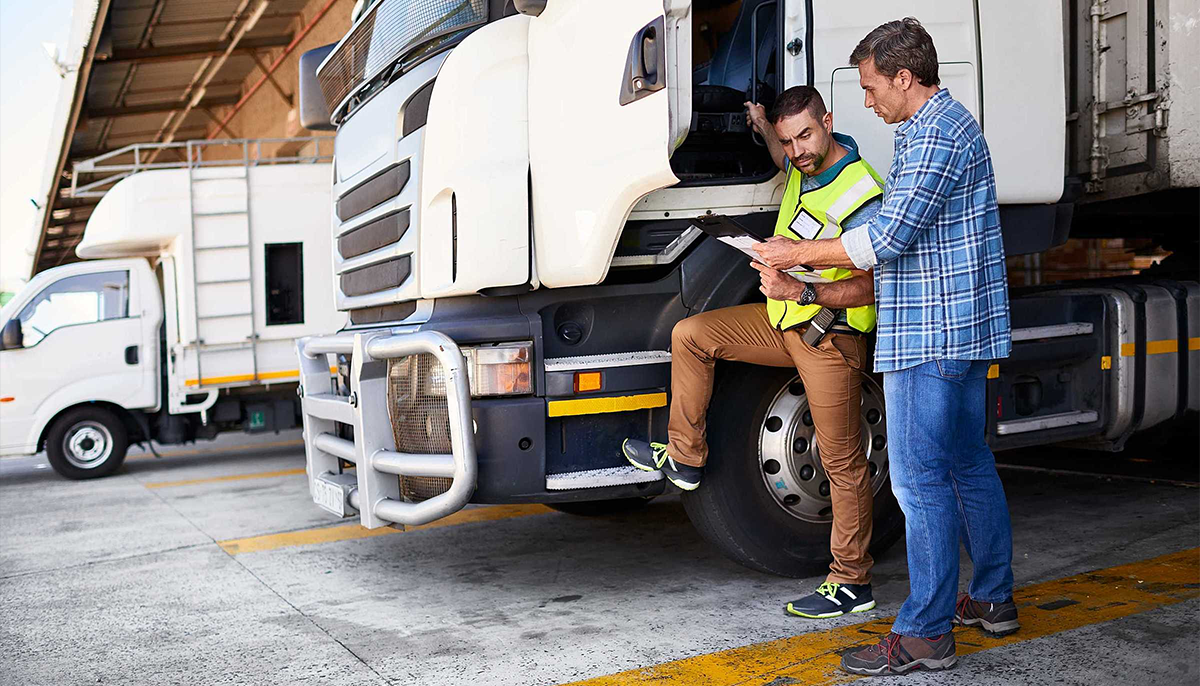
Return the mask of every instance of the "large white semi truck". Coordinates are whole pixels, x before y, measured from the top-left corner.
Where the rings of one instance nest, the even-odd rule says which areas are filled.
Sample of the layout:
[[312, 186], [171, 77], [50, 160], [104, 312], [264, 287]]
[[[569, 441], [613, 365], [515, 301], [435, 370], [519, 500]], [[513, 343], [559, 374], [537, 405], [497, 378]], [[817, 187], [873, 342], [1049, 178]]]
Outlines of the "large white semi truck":
[[[75, 196], [101, 195], [76, 252], [86, 260], [40, 272], [0, 312], [0, 455], [32, 454], [44, 449], [53, 468], [66, 478], [81, 479], [109, 475], [120, 466], [131, 442], [183, 443], [230, 430], [277, 431], [299, 425], [294, 338], [343, 327], [347, 316], [334, 307], [328, 221], [330, 162], [318, 153], [281, 159], [251, 157], [263, 141], [134, 145], [77, 165], [74, 176], [99, 178], [75, 189]], [[268, 142], [315, 149], [317, 139]], [[232, 149], [235, 159], [205, 161], [204, 157]], [[184, 162], [157, 161], [177, 154], [184, 154]]]
[[[542, 502], [569, 512], [596, 512], [637, 505], [667, 488], [660, 475], [630, 469], [619, 451], [624, 437], [661, 440], [666, 434], [672, 327], [690, 314], [759, 299], [758, 278], [743, 256], [695, 230], [692, 218], [718, 212], [769, 234], [785, 181], [745, 124], [744, 101], [770, 103], [781, 90], [800, 83], [817, 86], [833, 113], [835, 129], [856, 137], [867, 160], [882, 171], [891, 164], [894, 131], [865, 109], [856, 71], [845, 63], [856, 42], [879, 23], [909, 15], [919, 17], [936, 40], [942, 84], [982, 122], [994, 159], [1007, 254], [1038, 254], [1075, 236], [1148, 236], [1176, 252], [1160, 269], [1182, 266], [1175, 280], [1135, 278], [1012, 291], [1013, 354], [991, 366], [989, 440], [995, 449], [1068, 442], [1119, 450], [1129, 435], [1200, 407], [1200, 287], [1194, 282], [1200, 169], [1200, 43], [1185, 35], [1198, 18], [1195, 4], [1177, 1], [915, 0], [860, 2], [817, 0], [360, 0], [343, 40], [303, 55], [300, 72], [301, 120], [310, 129], [336, 129], [333, 228], [336, 307], [350, 315], [345, 330], [299, 341], [307, 463], [312, 498], [322, 507], [370, 527], [424, 524], [474, 503]], [[831, 504], [803, 388], [793, 371], [719, 364], [708, 434], [713, 456], [702, 489], [683, 495], [685, 508], [699, 531], [733, 559], [761, 571], [796, 575], [827, 559]], [[875, 545], [884, 546], [899, 537], [902, 519], [889, 490], [885, 401], [876, 377], [864, 384], [864, 439], [876, 496]], [[339, 378], [330, 385], [326, 355], [337, 355]]]

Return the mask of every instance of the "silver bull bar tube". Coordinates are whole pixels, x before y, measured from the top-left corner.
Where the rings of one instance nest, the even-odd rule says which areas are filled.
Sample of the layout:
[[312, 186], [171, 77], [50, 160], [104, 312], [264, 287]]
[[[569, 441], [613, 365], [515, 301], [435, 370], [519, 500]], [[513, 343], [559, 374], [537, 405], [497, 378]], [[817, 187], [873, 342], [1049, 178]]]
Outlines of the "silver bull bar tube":
[[[375, 528], [391, 524], [420, 525], [445, 517], [465, 507], [476, 487], [477, 471], [469, 379], [461, 349], [450, 337], [434, 331], [396, 333], [391, 331], [301, 338], [296, 344], [299, 361], [307, 475], [313, 499], [325, 478], [339, 481], [345, 488], [343, 511], [347, 515], [357, 508], [363, 527]], [[446, 376], [447, 404], [452, 454], [414, 454], [397, 452], [387, 402], [387, 360], [425, 353], [436, 356]], [[448, 477], [453, 481], [448, 491], [417, 503], [401, 501], [397, 476]], [[327, 354], [351, 355], [350, 394], [344, 397], [332, 391]], [[348, 475], [340, 475], [339, 459], [356, 463], [356, 482], [347, 486]], [[335, 422], [353, 425], [354, 441], [336, 436]]]

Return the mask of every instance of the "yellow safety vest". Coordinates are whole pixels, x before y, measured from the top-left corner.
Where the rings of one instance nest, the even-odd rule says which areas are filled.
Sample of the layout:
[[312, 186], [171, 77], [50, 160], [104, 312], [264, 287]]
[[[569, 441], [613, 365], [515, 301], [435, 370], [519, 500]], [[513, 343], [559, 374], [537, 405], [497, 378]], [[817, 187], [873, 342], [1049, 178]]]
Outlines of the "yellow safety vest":
[[[845, 165], [832, 182], [814, 190], [802, 191], [803, 173], [794, 167], [790, 168], [774, 233], [793, 239], [837, 239], [842, 233], [841, 223], [867, 202], [882, 195], [883, 182], [873, 168], [860, 158]], [[803, 323], [815, 316], [822, 306], [815, 304], [802, 306], [797, 302], [768, 299], [768, 315], [772, 325], [781, 330], [786, 330]], [[847, 323], [857, 331], [870, 332], [875, 328], [876, 314], [874, 304], [846, 309]], [[820, 275], [833, 281], [851, 277], [851, 270], [838, 268], [822, 270]]]

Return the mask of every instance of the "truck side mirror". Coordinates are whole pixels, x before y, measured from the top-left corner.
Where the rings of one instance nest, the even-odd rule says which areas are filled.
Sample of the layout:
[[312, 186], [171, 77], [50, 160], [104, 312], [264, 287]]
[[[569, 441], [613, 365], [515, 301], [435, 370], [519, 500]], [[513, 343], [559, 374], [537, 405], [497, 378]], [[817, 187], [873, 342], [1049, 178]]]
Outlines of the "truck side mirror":
[[323, 46], [307, 51], [301, 55], [298, 68], [299, 117], [302, 127], [316, 131], [332, 131], [337, 128], [331, 123], [331, 112], [317, 77], [317, 68], [332, 51], [336, 47], [336, 43]]
[[0, 335], [0, 349], [6, 350], [23, 348], [23, 334], [20, 320], [14, 317], [5, 324]]
[[514, 0], [515, 9], [521, 14], [538, 17], [544, 10], [548, 0]]

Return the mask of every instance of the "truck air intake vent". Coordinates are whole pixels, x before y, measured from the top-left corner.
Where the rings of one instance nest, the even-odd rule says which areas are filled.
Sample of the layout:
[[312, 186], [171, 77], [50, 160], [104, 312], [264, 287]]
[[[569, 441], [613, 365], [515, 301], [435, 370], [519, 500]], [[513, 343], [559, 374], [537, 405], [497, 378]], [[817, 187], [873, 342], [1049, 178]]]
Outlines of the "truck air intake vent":
[[345, 221], [374, 207], [399, 194], [408, 181], [410, 173], [410, 162], [406, 160], [378, 173], [340, 197], [337, 202], [336, 211], [339, 220]]
[[[440, 362], [432, 354], [421, 354], [392, 360], [388, 366], [388, 407], [397, 452], [417, 454], [450, 454], [452, 450], [446, 389], [446, 378]], [[445, 492], [453, 482], [449, 478], [400, 476], [401, 497], [406, 501], [419, 502]]]
[[406, 137], [416, 130], [424, 126], [427, 122], [429, 106], [435, 81], [431, 81], [412, 95], [404, 105], [402, 113], [402, 137]]
[[331, 112], [338, 110], [343, 101], [365, 82], [374, 78], [417, 45], [427, 43], [442, 36], [485, 23], [488, 17], [488, 0], [426, 0], [410, 2], [379, 2], [364, 15], [316, 72], [321, 89]]
[[406, 209], [399, 212], [389, 214], [362, 226], [338, 238], [338, 250], [343, 259], [355, 257], [389, 245], [398, 242], [410, 226], [410, 211]]
[[399, 258], [376, 264], [342, 274], [340, 278], [340, 284], [343, 294], [347, 296], [357, 296], [386, 290], [400, 286], [409, 276], [411, 267], [410, 256], [404, 255]]
[[351, 310], [349, 314], [351, 325], [364, 325], [403, 321], [416, 311], [416, 301], [406, 302]]

